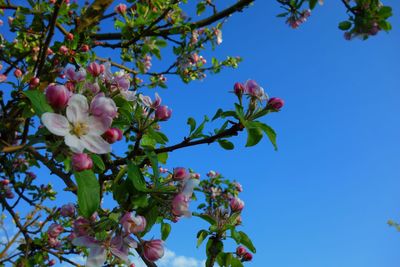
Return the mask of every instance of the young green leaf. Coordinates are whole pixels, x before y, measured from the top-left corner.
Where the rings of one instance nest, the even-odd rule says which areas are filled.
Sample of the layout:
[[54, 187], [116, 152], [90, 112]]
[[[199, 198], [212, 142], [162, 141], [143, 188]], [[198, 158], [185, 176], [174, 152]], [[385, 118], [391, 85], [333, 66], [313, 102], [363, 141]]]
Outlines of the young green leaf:
[[81, 213], [84, 217], [89, 218], [98, 208], [100, 204], [100, 187], [95, 175], [91, 170], [87, 170], [80, 172], [75, 172], [74, 174], [77, 184], [78, 188], [77, 192], [78, 200], [78, 206]]
[[29, 91], [24, 91], [24, 95], [29, 99], [36, 114], [40, 117], [43, 113], [48, 112], [53, 112], [52, 108], [47, 102], [45, 95], [42, 91], [38, 90], [27, 90]]

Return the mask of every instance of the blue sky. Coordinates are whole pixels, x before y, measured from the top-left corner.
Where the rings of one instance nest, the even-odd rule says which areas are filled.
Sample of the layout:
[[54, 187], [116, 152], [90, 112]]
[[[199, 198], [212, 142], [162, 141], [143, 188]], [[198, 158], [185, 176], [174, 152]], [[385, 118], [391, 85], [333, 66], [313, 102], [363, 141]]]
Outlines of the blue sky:
[[[398, 267], [399, 260], [400, 234], [386, 224], [388, 219], [400, 219], [400, 156], [400, 106], [398, 102], [400, 95], [399, 49], [400, 31], [395, 20], [399, 20], [400, 4], [396, 1], [385, 1], [394, 7], [395, 16], [392, 20], [395, 29], [389, 34], [383, 33], [367, 41], [345, 41], [337, 27], [338, 22], [345, 19], [344, 7], [337, 1], [329, 1], [322, 7], [318, 7], [307, 22], [297, 30], [290, 29], [283, 20], [275, 17], [280, 11], [275, 1], [256, 1], [254, 6], [230, 18], [223, 29], [223, 42], [216, 51], [203, 54], [208, 60], [212, 56], [223, 58], [228, 55], [239, 55], [245, 59], [237, 70], [226, 70], [203, 81], [186, 85], [170, 77], [169, 90], [157, 89], [166, 104], [174, 110], [172, 120], [162, 125], [172, 143], [180, 141], [189, 131], [185, 121], [189, 115], [199, 120], [205, 115], [212, 116], [219, 107], [230, 108], [236, 98], [229, 92], [235, 82], [256, 79], [269, 95], [283, 98], [286, 104], [282, 111], [263, 120], [277, 130], [279, 151], [275, 152], [267, 139], [254, 148], [244, 148], [245, 134], [233, 139], [236, 147], [234, 152], [222, 150], [218, 145], [202, 146], [178, 151], [170, 154], [169, 168], [177, 166], [191, 167], [203, 175], [211, 169], [221, 172], [227, 177], [238, 180], [245, 187], [241, 197], [247, 203], [243, 213], [243, 228], [253, 240], [258, 252], [248, 266], [301, 267]], [[166, 246], [174, 253], [203, 260], [205, 256], [204, 247], [195, 249], [196, 232], [207, 225], [197, 219], [183, 219], [175, 225]], [[234, 243], [227, 246], [234, 250]], [[152, 95], [154, 90], [144, 92]]]

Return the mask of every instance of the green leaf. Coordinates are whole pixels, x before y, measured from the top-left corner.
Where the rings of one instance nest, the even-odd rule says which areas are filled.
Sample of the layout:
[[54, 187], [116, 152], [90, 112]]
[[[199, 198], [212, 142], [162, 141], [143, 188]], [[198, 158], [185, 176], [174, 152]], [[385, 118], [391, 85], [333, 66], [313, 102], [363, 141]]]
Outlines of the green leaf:
[[164, 240], [165, 241], [168, 237], [170, 233], [171, 229], [171, 225], [167, 223], [162, 223], [161, 226], [161, 236], [162, 240]]
[[234, 227], [232, 227], [231, 230], [231, 238], [234, 239], [237, 244], [240, 244], [241, 239], [241, 235], [236, 231]]
[[241, 237], [240, 242], [242, 244], [248, 248], [251, 252], [256, 253], [256, 249], [253, 244], [249, 237], [242, 231], [237, 232], [239, 233]]
[[53, 112], [52, 108], [47, 102], [45, 95], [42, 91], [36, 90], [29, 90], [23, 92], [25, 96], [29, 99], [36, 114], [40, 117], [43, 113], [48, 112]]
[[197, 243], [196, 247], [198, 248], [203, 242], [207, 236], [208, 236], [209, 232], [205, 230], [200, 230], [197, 234]]
[[221, 108], [219, 108], [213, 117], [212, 120], [213, 121], [218, 118], [222, 115], [223, 111]]
[[381, 7], [378, 13], [378, 14], [381, 18], [386, 19], [392, 16], [392, 8], [388, 6], [384, 6], [382, 7]]
[[90, 155], [96, 168], [98, 168], [102, 173], [105, 169], [105, 165], [103, 161], [100, 156], [99, 156], [96, 154], [92, 154]]
[[318, 1], [319, 0], [309, 0], [309, 7], [311, 10], [314, 9]]
[[187, 123], [189, 126], [190, 124], [190, 134], [195, 130], [196, 126], [196, 122], [192, 117], [188, 118]]
[[195, 216], [200, 218], [208, 222], [212, 225], [215, 225], [216, 223], [216, 222], [210, 215], [206, 214], [193, 213], [193, 216]]
[[148, 191], [145, 180], [141, 171], [140, 170], [134, 163], [130, 162], [128, 165], [128, 178], [132, 183], [137, 190], [143, 192], [148, 192]]
[[77, 184], [78, 188], [77, 192], [79, 209], [81, 213], [84, 217], [89, 218], [98, 208], [100, 204], [100, 187], [95, 175], [91, 170], [86, 170], [81, 172], [75, 172], [74, 174]]
[[275, 150], [279, 149], [278, 148], [276, 142], [276, 136], [277, 136], [275, 131], [274, 130], [274, 129], [267, 125], [262, 123], [257, 122], [257, 124], [256, 125], [261, 128], [268, 137], [270, 141], [274, 147]]
[[223, 148], [227, 150], [231, 150], [234, 149], [234, 144], [231, 142], [227, 140], [221, 139], [223, 140], [218, 140], [219, 145]]
[[380, 28], [385, 31], [390, 31], [392, 29], [392, 25], [387, 21], [381, 21], [378, 23]]
[[146, 227], [145, 231], [140, 234], [143, 236], [149, 231], [150, 231], [153, 226], [157, 220], [158, 216], [158, 210], [157, 206], [153, 206], [144, 216], [146, 219], [147, 224]]
[[338, 27], [340, 28], [338, 29], [345, 31], [350, 29], [352, 25], [353, 24], [349, 21], [343, 21], [341, 22], [340, 22]]
[[233, 257], [231, 261], [231, 267], [243, 267], [243, 264], [238, 258], [234, 257]]
[[204, 127], [207, 121], [208, 123], [209, 119], [207, 116], [204, 116], [204, 120], [203, 121], [199, 126], [191, 135], [192, 138], [195, 138], [202, 134]]
[[205, 3], [203, 2], [201, 2], [197, 4], [197, 9], [196, 14], [199, 15], [200, 15], [205, 11], [206, 7]]
[[250, 147], [255, 145], [258, 143], [259, 143], [263, 136], [262, 131], [259, 127], [247, 127], [246, 125], [246, 129], [248, 134], [247, 138], [246, 147]]
[[285, 17], [290, 13], [286, 12], [283, 12], [285, 13], [281, 13], [276, 16], [277, 17], [282, 18], [280, 17]]
[[158, 160], [157, 154], [153, 151], [144, 150], [146, 155], [149, 159], [150, 160], [153, 172], [154, 178], [156, 181], [159, 177], [159, 173]]

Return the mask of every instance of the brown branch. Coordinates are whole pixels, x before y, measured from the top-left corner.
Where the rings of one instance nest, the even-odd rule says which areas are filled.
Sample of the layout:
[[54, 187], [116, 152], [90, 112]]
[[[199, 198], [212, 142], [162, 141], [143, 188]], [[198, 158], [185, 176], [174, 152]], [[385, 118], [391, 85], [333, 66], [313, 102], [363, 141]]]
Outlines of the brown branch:
[[[240, 11], [245, 7], [246, 7], [256, 0], [240, 0], [235, 4], [223, 10], [222, 11], [202, 20], [189, 24], [190, 29], [195, 29], [203, 27], [211, 24], [224, 18], [229, 16], [234, 13]], [[142, 37], [149, 36], [163, 36], [179, 34], [183, 32], [187, 31], [188, 26], [178, 26], [162, 30], [156, 31], [151, 31], [145, 34], [141, 35]], [[99, 33], [92, 36], [97, 40], [119, 40], [123, 37], [121, 33]]]
[[119, 68], [122, 69], [126, 70], [126, 71], [135, 75], [139, 74], [137, 73], [138, 72], [125, 66], [121, 64], [119, 64], [108, 59], [96, 56], [96, 60], [97, 60], [101, 62], [110, 62], [111, 65]]

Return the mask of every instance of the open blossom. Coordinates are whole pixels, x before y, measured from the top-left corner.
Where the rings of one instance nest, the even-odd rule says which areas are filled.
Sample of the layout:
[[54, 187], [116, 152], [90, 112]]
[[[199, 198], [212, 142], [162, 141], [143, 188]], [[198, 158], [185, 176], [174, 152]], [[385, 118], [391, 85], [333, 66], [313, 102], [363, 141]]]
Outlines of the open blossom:
[[148, 241], [145, 241], [143, 244], [143, 253], [147, 260], [148, 259], [150, 261], [155, 261], [163, 257], [164, 255], [164, 245], [162, 240], [152, 240]]
[[111, 92], [112, 91], [119, 91], [122, 96], [129, 101], [133, 101], [136, 100], [136, 96], [134, 91], [129, 90], [130, 86], [130, 82], [129, 75], [122, 71], [113, 74], [111, 70], [111, 65], [109, 61], [102, 65], [104, 66], [104, 71], [102, 76], [106, 84], [110, 85]]
[[66, 117], [59, 114], [47, 112], [42, 115], [41, 119], [45, 127], [53, 134], [64, 137], [65, 144], [70, 147], [73, 152], [78, 153], [82, 153], [84, 149], [97, 154], [102, 154], [110, 152], [111, 150], [110, 144], [104, 140], [101, 136], [111, 125], [113, 119], [109, 117], [105, 117], [89, 116], [89, 108], [86, 97], [79, 94], [75, 94], [69, 99], [66, 111]]
[[136, 234], [144, 231], [147, 225], [145, 217], [138, 215], [137, 216], [135, 212], [126, 212], [122, 218], [121, 219], [121, 223], [126, 233], [132, 233]]
[[155, 94], [155, 99], [153, 102], [149, 96], [140, 95], [139, 97], [142, 102], [145, 106], [150, 108], [153, 109], [157, 109], [160, 105], [162, 101], [161, 97], [156, 93]]
[[252, 97], [259, 98], [257, 99], [263, 100], [267, 98], [267, 96], [264, 91], [264, 89], [257, 84], [254, 80], [247, 80], [244, 86], [245, 88], [245, 93], [251, 96]]
[[137, 243], [134, 239], [129, 236], [124, 237], [117, 235], [112, 237], [110, 242], [107, 244], [101, 242], [90, 236], [83, 236], [75, 238], [72, 242], [75, 246], [80, 246], [89, 248], [90, 250], [85, 266], [88, 267], [96, 267], [103, 266], [106, 260], [108, 251], [115, 256], [127, 264], [130, 264], [129, 257], [129, 249], [137, 247]]
[[71, 67], [66, 70], [66, 76], [68, 80], [75, 82], [80, 82], [85, 80], [86, 78], [86, 70], [82, 68], [81, 68], [77, 71], [76, 71]]
[[189, 217], [191, 216], [191, 212], [189, 210], [189, 202], [192, 196], [194, 188], [199, 184], [199, 180], [197, 179], [186, 179], [184, 183], [182, 192], [178, 193], [173, 199], [172, 202], [172, 213], [176, 216], [182, 216]]

